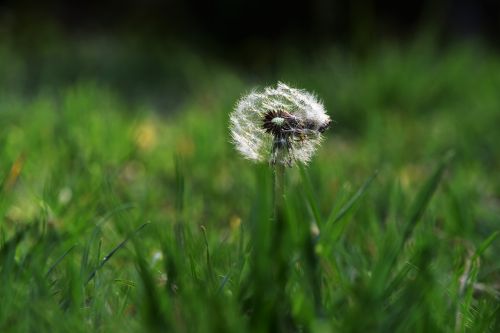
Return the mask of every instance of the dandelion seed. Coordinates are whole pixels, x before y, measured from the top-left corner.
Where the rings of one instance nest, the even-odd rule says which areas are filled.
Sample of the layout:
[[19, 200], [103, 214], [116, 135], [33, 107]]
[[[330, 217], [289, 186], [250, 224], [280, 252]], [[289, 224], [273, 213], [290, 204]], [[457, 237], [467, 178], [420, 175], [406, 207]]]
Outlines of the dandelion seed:
[[322, 139], [322, 134], [330, 125], [331, 121], [323, 106], [315, 96], [303, 90], [292, 88], [283, 83], [279, 82], [276, 87], [267, 87], [262, 92], [254, 91], [240, 99], [230, 117], [230, 126], [232, 138], [237, 150], [247, 159], [257, 162], [268, 161], [271, 165], [280, 164], [290, 166], [297, 162], [308, 163]]

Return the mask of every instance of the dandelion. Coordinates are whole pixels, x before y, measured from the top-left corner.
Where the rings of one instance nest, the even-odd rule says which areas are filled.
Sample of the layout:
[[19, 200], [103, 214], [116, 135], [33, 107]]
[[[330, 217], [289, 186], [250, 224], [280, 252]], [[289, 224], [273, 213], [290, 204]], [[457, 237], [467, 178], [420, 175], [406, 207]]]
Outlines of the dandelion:
[[313, 95], [303, 90], [292, 88], [283, 83], [279, 82], [276, 87], [267, 87], [262, 92], [254, 91], [240, 99], [230, 118], [231, 134], [237, 150], [247, 159], [257, 162], [267, 161], [272, 165], [284, 165], [291, 166], [297, 162], [308, 163], [322, 139], [322, 134], [330, 125], [331, 121], [320, 101]]
[[[266, 254], [270, 256], [272, 263], [271, 276], [278, 281], [277, 300], [282, 302], [286, 294], [285, 287], [286, 283], [282, 283], [288, 274], [289, 262], [289, 255], [285, 240], [286, 236], [290, 234], [287, 225], [285, 210], [285, 169], [299, 162], [305, 164], [309, 162], [314, 152], [321, 142], [323, 133], [327, 130], [331, 123], [331, 119], [326, 113], [324, 107], [315, 96], [303, 90], [292, 88], [283, 83], [279, 82], [276, 87], [268, 87], [261, 91], [254, 91], [240, 99], [230, 117], [230, 128], [232, 139], [238, 151], [246, 158], [255, 162], [261, 162], [268, 161], [273, 168], [273, 223], [270, 229], [272, 246]], [[312, 239], [307, 243], [306, 254], [314, 253]], [[321, 304], [320, 294], [314, 286], [315, 304]], [[318, 271], [316, 261], [312, 259], [311, 267], [313, 272]], [[268, 299], [257, 299], [256, 303], [268, 303]], [[253, 237], [261, 237], [255, 233]], [[284, 318], [280, 318], [279, 321], [284, 322]], [[257, 269], [255, 276], [260, 273]], [[265, 279], [269, 277], [265, 272]], [[267, 223], [266, 220], [259, 223]]]

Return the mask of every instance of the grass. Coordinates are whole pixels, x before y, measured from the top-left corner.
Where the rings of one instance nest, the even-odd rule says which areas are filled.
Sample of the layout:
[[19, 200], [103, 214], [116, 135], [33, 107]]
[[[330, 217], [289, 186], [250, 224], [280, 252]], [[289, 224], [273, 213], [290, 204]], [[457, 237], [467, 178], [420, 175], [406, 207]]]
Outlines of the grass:
[[[155, 89], [137, 80], [138, 89], [115, 85], [127, 64], [144, 64], [132, 53], [94, 55], [101, 49], [89, 47], [73, 68], [70, 53], [58, 70], [59, 49], [47, 48], [54, 61], [41, 56], [35, 81], [30, 82], [31, 64], [9, 45], [1, 47], [2, 70], [0, 85], [0, 184], [0, 332], [86, 332], [90, 331], [261, 332], [266, 331], [329, 332], [496, 332], [500, 330], [500, 243], [498, 239], [500, 208], [500, 153], [498, 149], [500, 114], [500, 57], [476, 45], [458, 46], [437, 52], [418, 43], [404, 47], [382, 46], [363, 60], [337, 50], [325, 51], [307, 59], [297, 56], [286, 56], [275, 68], [252, 79], [243, 72], [209, 59], [193, 56], [154, 57], [164, 81], [154, 76]], [[310, 166], [287, 170], [282, 232], [276, 249], [272, 201], [272, 170], [266, 165], [253, 165], [241, 159], [229, 143], [228, 115], [237, 99], [255, 84], [266, 85], [279, 80], [319, 93], [335, 123]], [[77, 72], [82, 62], [88, 65], [80, 78], [68, 81], [67, 73]], [[92, 72], [98, 57], [109, 72]], [[167, 89], [178, 79], [182, 89]], [[132, 66], [132, 78], [142, 70]]]

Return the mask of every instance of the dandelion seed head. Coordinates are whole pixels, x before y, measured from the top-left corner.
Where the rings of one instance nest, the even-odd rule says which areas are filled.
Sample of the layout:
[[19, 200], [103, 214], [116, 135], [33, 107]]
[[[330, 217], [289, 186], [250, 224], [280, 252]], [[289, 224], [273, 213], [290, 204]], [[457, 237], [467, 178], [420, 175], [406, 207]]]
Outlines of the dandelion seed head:
[[272, 165], [277, 163], [291, 165], [297, 162], [308, 163], [322, 139], [322, 134], [329, 126], [331, 122], [330, 118], [326, 113], [324, 107], [317, 97], [303, 90], [292, 88], [283, 83], [279, 82], [276, 87], [268, 87], [261, 91], [254, 90], [240, 99], [230, 117], [230, 128], [232, 138], [237, 150], [246, 158], [255, 162], [269, 161]]
[[285, 120], [285, 118], [279, 117], [275, 117], [271, 119], [271, 122], [278, 126], [282, 126], [284, 124]]

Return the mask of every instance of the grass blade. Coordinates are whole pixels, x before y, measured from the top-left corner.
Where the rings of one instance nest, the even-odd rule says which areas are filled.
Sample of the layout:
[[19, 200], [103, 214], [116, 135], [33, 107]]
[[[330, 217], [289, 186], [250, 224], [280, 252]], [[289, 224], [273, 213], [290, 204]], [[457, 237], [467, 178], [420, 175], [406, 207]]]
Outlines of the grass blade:
[[101, 262], [89, 275], [85, 283], [85, 285], [89, 283], [95, 276], [98, 270], [100, 270], [111, 258], [117, 251], [124, 247], [129, 240], [136, 234], [149, 224], [151, 222], [147, 222], [142, 225], [133, 232], [117, 246], [105, 256]]
[[62, 261], [76, 246], [77, 245], [73, 245], [61, 255], [47, 271], [45, 275], [47, 276], [51, 275], [50, 274]]
[[[372, 281], [374, 290], [378, 290], [383, 296], [388, 290], [385, 286], [392, 283], [386, 284], [387, 279], [390, 272], [394, 266], [399, 255], [402, 251], [405, 243], [410, 238], [417, 223], [421, 218], [440, 182], [445, 171], [453, 156], [453, 152], [449, 152], [439, 163], [434, 172], [424, 185], [417, 195], [411, 207], [407, 222], [403, 229], [401, 238], [399, 240], [387, 241], [376, 267], [375, 268]], [[397, 281], [398, 274], [393, 282]]]
[[493, 242], [500, 233], [500, 230], [498, 230], [493, 233], [485, 240], [481, 243], [479, 247], [476, 251], [472, 259], [473, 260], [477, 259], [479, 257], [485, 252], [487, 248], [491, 246]]
[[90, 254], [91, 250], [91, 247], [94, 243], [98, 236], [101, 231], [101, 227], [115, 215], [123, 211], [125, 211], [134, 207], [132, 204], [124, 204], [119, 206], [118, 206], [112, 210], [107, 213], [97, 221], [92, 233], [84, 248], [84, 249], [81, 261], [80, 269], [82, 276], [85, 276], [90, 270], [91, 265], [89, 261]]
[[455, 154], [450, 150], [440, 162], [435, 170], [433, 174], [427, 181], [424, 186], [420, 191], [417, 196], [410, 210], [408, 221], [406, 225], [403, 230], [403, 235], [402, 242], [401, 246], [408, 240], [415, 226], [422, 216], [439, 184], [442, 178], [443, 174], [454, 155]]
[[359, 189], [351, 198], [341, 209], [336, 215], [332, 216], [328, 219], [327, 224], [334, 224], [341, 220], [350, 210], [354, 205], [362, 196], [367, 190], [371, 184], [378, 174], [378, 170], [372, 174]]
[[[340, 237], [341, 233], [345, 226], [345, 222], [344, 224], [339, 223], [353, 207], [358, 200], [362, 197], [378, 174], [378, 169], [368, 178], [358, 190], [340, 210], [337, 214], [331, 213], [330, 216], [326, 222], [324, 228], [331, 228], [325, 234], [331, 235], [330, 240], [336, 241]], [[316, 237], [315, 242], [319, 241], [321, 234]]]
[[320, 226], [324, 223], [323, 222], [319, 209], [317, 205], [317, 201], [314, 194], [313, 187], [310, 177], [307, 171], [303, 165], [299, 165], [299, 169], [301, 177], [302, 183], [305, 189], [304, 193], [310, 210], [316, 223]]

